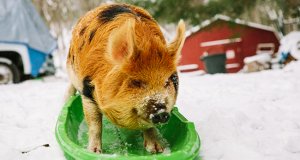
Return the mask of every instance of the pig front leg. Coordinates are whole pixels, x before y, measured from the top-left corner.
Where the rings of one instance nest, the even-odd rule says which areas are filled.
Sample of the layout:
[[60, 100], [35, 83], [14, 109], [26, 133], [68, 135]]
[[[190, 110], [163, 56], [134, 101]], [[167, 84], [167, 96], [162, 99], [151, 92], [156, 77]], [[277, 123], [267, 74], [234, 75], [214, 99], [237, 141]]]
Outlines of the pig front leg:
[[158, 134], [156, 129], [154, 128], [150, 128], [148, 129], [143, 131], [144, 142], [144, 146], [147, 151], [151, 153], [160, 153], [164, 151], [164, 149], [160, 142], [158, 138]]
[[89, 150], [96, 153], [101, 153], [102, 151], [101, 139], [102, 137], [102, 114], [99, 109], [97, 105], [93, 101], [88, 98], [87, 98], [84, 96], [82, 96], [82, 100], [85, 118], [86, 121], [88, 125], [88, 133], [89, 139], [88, 150]]

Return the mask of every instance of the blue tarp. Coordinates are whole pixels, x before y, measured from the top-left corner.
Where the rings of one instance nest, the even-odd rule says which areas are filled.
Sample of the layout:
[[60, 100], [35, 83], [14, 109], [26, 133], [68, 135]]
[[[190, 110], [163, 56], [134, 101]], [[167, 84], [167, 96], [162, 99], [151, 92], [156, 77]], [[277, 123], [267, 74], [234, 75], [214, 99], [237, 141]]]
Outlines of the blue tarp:
[[30, 54], [29, 53], [30, 58], [31, 68], [31, 75], [35, 77], [39, 74], [40, 69], [44, 63], [46, 59], [46, 58], [45, 54], [42, 53], [29, 47], [28, 50]]
[[39, 51], [45, 54], [50, 54], [56, 47], [56, 40], [50, 35], [49, 30], [31, 2], [30, 0], [0, 0], [0, 41], [5, 42], [17, 42], [27, 44], [31, 48], [35, 50]]

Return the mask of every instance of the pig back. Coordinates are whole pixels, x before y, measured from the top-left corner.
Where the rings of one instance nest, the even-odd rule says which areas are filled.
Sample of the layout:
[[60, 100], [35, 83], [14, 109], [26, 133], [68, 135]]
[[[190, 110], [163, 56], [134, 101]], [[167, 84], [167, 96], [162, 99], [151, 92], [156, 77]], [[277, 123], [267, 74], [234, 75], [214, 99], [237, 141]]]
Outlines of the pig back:
[[109, 5], [102, 5], [95, 9], [90, 11], [80, 19], [73, 29], [72, 38], [70, 46], [68, 58], [67, 65], [72, 66], [73, 70], [81, 79], [88, 76], [92, 78], [101, 71], [101, 74], [106, 74], [112, 69], [113, 65], [110, 61], [106, 59], [108, 38], [113, 30], [121, 26], [129, 19], [134, 19], [136, 24], [135, 27], [135, 34], [139, 35], [143, 35], [145, 31], [145, 27], [147, 27], [151, 30], [151, 34], [158, 35], [163, 43], [165, 43], [164, 38], [155, 20], [151, 17], [149, 13], [141, 8], [130, 5], [124, 4], [111, 4]]

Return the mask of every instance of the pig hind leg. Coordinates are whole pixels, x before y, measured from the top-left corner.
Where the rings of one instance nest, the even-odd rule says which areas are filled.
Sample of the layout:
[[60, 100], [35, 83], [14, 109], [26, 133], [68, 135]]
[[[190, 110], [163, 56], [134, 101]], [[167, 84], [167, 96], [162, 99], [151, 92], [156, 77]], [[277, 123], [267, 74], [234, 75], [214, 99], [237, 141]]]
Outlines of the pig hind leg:
[[143, 131], [144, 142], [144, 146], [147, 151], [151, 153], [160, 153], [164, 151], [164, 149], [160, 142], [158, 138], [158, 134], [156, 128], [150, 128], [148, 129]]
[[88, 150], [89, 150], [96, 153], [100, 153], [102, 152], [101, 147], [102, 128], [102, 114], [97, 106], [93, 101], [86, 97], [82, 95], [82, 100], [85, 118], [86, 121], [88, 125], [88, 131], [89, 139]]

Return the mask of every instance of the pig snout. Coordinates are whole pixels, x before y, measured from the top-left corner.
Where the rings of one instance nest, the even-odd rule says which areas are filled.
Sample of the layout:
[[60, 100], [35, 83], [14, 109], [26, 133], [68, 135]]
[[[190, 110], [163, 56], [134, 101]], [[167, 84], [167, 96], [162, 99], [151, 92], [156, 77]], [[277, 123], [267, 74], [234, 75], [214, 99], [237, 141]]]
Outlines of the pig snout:
[[169, 119], [170, 115], [166, 110], [166, 105], [163, 103], [150, 103], [150, 111], [149, 118], [152, 122], [154, 124], [162, 123], [166, 123]]
[[169, 119], [170, 116], [169, 113], [165, 112], [161, 112], [163, 113], [156, 114], [155, 113], [151, 119], [153, 124], [164, 123], [166, 123]]

